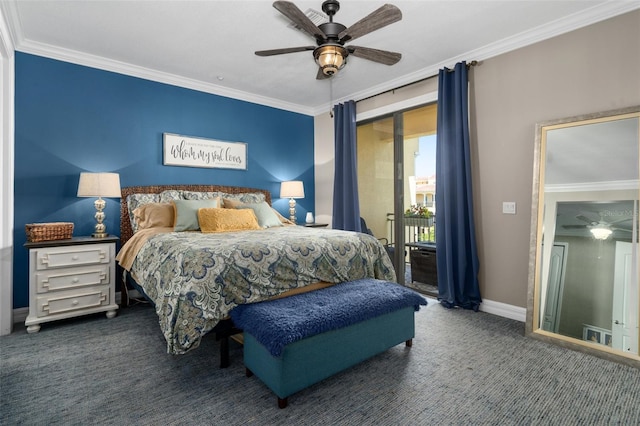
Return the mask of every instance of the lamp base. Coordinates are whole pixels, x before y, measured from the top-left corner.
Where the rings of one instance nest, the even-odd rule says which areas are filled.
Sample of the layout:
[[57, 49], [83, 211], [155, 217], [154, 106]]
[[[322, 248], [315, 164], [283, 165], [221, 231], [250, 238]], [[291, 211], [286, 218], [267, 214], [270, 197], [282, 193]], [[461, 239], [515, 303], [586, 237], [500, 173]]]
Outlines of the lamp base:
[[95, 224], [94, 231], [96, 232], [92, 233], [92, 238], [104, 238], [108, 236], [106, 232], [106, 226], [103, 222], [105, 217], [105, 215], [103, 211], [106, 205], [106, 201], [99, 197], [94, 203], [96, 210], [94, 217], [97, 223]]
[[296, 221], [296, 212], [295, 205], [296, 207], [296, 202], [292, 197], [289, 201], [289, 205], [290, 221], [292, 221], [295, 225]]

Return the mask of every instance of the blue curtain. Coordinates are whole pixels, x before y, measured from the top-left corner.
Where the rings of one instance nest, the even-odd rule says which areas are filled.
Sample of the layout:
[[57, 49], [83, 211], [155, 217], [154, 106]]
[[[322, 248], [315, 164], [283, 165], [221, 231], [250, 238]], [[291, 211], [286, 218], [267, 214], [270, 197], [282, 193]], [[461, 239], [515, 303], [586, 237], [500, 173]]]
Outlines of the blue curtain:
[[481, 302], [478, 280], [479, 263], [477, 253], [473, 209], [468, 116], [468, 80], [466, 62], [457, 63], [454, 70], [442, 69], [439, 73], [436, 169], [436, 240], [439, 301], [445, 307], [452, 308], [457, 306], [477, 311]]
[[361, 232], [357, 176], [356, 127], [356, 105], [354, 101], [348, 101], [343, 104], [338, 104], [334, 108], [335, 156], [334, 191], [333, 202], [333, 228]]

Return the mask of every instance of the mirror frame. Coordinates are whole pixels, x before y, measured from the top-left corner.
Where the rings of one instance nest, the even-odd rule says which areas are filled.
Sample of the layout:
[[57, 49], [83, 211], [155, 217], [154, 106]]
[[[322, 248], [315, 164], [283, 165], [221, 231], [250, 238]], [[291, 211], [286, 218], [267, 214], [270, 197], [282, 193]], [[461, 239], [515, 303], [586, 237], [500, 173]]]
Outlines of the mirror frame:
[[[598, 121], [604, 119], [627, 115], [640, 117], [640, 106], [624, 108], [548, 121], [536, 124], [532, 194], [531, 221], [527, 303], [525, 335], [531, 337], [569, 349], [586, 353], [613, 361], [640, 368], [640, 354], [628, 354], [605, 346], [601, 347], [589, 342], [547, 331], [540, 328], [538, 319], [540, 315], [535, 315], [536, 309], [539, 313], [538, 301], [540, 296], [539, 281], [543, 224], [543, 210], [541, 205], [544, 201], [544, 182], [540, 179], [544, 174], [544, 160], [546, 144], [546, 132], [549, 127], [580, 122]], [[640, 292], [637, 300], [640, 306]]]

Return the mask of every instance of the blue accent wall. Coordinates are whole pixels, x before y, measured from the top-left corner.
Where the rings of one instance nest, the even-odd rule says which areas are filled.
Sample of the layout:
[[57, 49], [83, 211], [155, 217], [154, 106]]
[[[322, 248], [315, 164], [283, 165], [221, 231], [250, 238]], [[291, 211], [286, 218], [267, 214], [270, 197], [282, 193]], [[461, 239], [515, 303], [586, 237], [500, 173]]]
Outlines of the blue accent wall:
[[[24, 224], [62, 221], [75, 223], [74, 236], [90, 235], [95, 225], [93, 199], [76, 197], [79, 176], [82, 171], [120, 173], [121, 186], [164, 184], [213, 184], [254, 187], [271, 190], [275, 208], [288, 217], [288, 201], [279, 198], [279, 185], [282, 180], [303, 180], [305, 188], [305, 198], [297, 201], [297, 220], [302, 222], [307, 211], [314, 211], [314, 139], [313, 117], [247, 102], [22, 53], [15, 52], [15, 149], [14, 308], [28, 306], [28, 250], [22, 246], [26, 241]], [[163, 133], [169, 133], [248, 144], [248, 170], [163, 166]], [[120, 199], [109, 198], [105, 209], [107, 232], [119, 236]]]

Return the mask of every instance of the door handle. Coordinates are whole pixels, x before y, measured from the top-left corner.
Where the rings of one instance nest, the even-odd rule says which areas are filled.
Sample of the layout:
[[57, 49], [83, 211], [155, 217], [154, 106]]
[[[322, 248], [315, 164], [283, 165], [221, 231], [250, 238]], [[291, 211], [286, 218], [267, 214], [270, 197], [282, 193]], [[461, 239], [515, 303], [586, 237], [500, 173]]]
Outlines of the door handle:
[[618, 321], [619, 320], [614, 320], [614, 324], [619, 325], [624, 325], [624, 324]]

